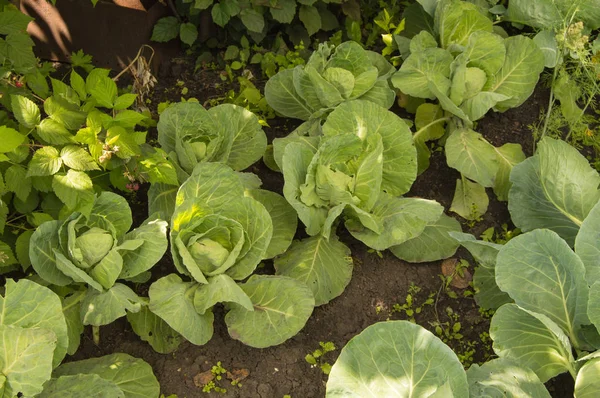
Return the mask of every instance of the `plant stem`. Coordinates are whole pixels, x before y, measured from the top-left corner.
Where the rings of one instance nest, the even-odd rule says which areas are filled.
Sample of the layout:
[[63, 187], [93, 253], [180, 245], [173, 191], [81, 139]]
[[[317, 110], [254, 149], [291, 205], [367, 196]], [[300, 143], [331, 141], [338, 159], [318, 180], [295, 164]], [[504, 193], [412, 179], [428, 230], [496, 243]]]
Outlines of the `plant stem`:
[[421, 132], [436, 124], [448, 121], [450, 121], [451, 117], [442, 117], [444, 118], [437, 119], [429, 123], [421, 128], [416, 132], [415, 132], [414, 136], [418, 136]]
[[94, 343], [98, 346], [100, 345], [100, 327], [98, 326], [94, 326], [93, 324], [92, 328], [93, 338]]
[[[545, 118], [543, 129], [541, 134], [538, 140], [542, 140], [546, 134], [555, 99], [554, 98], [554, 86], [558, 73], [558, 64], [554, 69], [552, 78], [550, 95], [549, 100], [548, 107]], [[534, 138], [533, 147], [533, 151], [535, 154], [536, 146], [536, 141]]]

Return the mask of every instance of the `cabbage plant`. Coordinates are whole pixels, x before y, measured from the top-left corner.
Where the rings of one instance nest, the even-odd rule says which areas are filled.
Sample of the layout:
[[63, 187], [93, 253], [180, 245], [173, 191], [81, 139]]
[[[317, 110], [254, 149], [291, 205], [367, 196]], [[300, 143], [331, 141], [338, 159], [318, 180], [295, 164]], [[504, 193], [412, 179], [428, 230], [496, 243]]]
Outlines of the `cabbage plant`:
[[181, 275], [171, 274], [154, 282], [149, 289], [149, 315], [162, 319], [169, 327], [194, 344], [203, 345], [211, 339], [213, 332], [213, 306], [224, 302], [227, 313], [225, 319], [230, 335], [248, 345], [261, 348], [282, 343], [299, 332], [308, 319], [314, 307], [313, 293], [305, 284], [295, 279], [283, 276], [257, 275], [255, 271], [261, 260], [270, 258], [285, 251], [290, 244], [296, 230], [297, 218], [293, 209], [280, 195], [256, 188], [257, 176], [253, 181], [220, 163], [199, 163], [177, 193], [175, 210], [171, 220], [171, 252], [175, 266]]
[[284, 116], [304, 120], [319, 119], [325, 116], [327, 112], [344, 102], [356, 99], [361, 99], [373, 102], [388, 109], [394, 104], [395, 94], [388, 82], [390, 75], [396, 70], [380, 54], [363, 49], [360, 44], [349, 40], [335, 47], [323, 42], [305, 64], [297, 66], [293, 69], [282, 70], [269, 79], [265, 87], [265, 96], [268, 103], [275, 111]]
[[[242, 107], [230, 104], [223, 104], [206, 110], [198, 102], [182, 102], [171, 105], [161, 113], [157, 127], [158, 131], [158, 140], [162, 148], [176, 167], [179, 184], [183, 183], [190, 175], [197, 164], [203, 162], [222, 162], [237, 171], [246, 169], [262, 157], [267, 145], [267, 139], [256, 115]], [[158, 213], [163, 219], [169, 219], [172, 213], [178, 185], [153, 184], [149, 191], [149, 214]]]
[[473, 364], [466, 373], [455, 353], [437, 337], [422, 327], [407, 321], [389, 321], [372, 325], [349, 341], [332, 367], [327, 384], [326, 398], [389, 397], [457, 397], [516, 398], [525, 397], [550, 398], [550, 395], [536, 374], [529, 369], [519, 366], [515, 361], [504, 358], [495, 359], [482, 365]]
[[399, 70], [391, 78], [392, 84], [406, 96], [423, 100], [438, 100], [435, 104], [423, 103], [416, 110], [415, 122], [417, 129], [414, 138], [419, 154], [419, 172], [428, 168], [430, 153], [426, 142], [438, 139], [446, 134], [445, 151], [448, 165], [461, 173], [461, 178], [457, 181], [455, 194], [451, 210], [467, 219], [476, 220], [487, 210], [488, 197], [484, 188], [493, 188], [499, 200], [506, 200], [510, 186], [508, 177], [513, 166], [526, 158], [519, 144], [508, 144], [496, 148], [480, 134], [473, 130], [473, 123], [483, 117], [491, 110], [502, 112], [521, 105], [533, 92], [545, 64], [544, 54], [533, 40], [522, 35], [508, 37], [507, 33], [495, 26], [485, 10], [472, 2], [453, 0], [443, 0], [434, 5], [430, 2], [421, 2], [426, 8], [416, 5], [426, 28], [417, 32], [411, 28], [409, 37], [399, 37], [398, 42], [405, 60]]
[[[417, 175], [416, 151], [409, 128], [402, 119], [386, 109], [369, 101], [357, 100], [341, 104], [329, 115], [322, 129], [322, 136], [287, 138], [274, 144], [283, 154], [280, 161], [285, 180], [284, 196], [293, 207], [304, 224], [309, 238], [295, 242], [287, 252], [274, 260], [278, 275], [288, 275], [306, 282], [313, 289], [317, 305], [325, 304], [342, 293], [351, 278], [352, 266], [349, 249], [339, 241], [335, 233], [337, 225], [341, 221], [353, 236], [375, 250], [391, 249], [398, 257], [418, 261], [429, 261], [453, 255], [458, 245], [447, 236], [446, 230], [460, 230], [460, 225], [454, 220], [448, 220], [442, 215], [443, 207], [435, 201], [418, 198], [399, 197], [408, 192]], [[435, 242], [437, 249], [430, 251], [430, 245]], [[444, 234], [435, 233], [444, 229]]]
[[[69, 312], [69, 331], [78, 337], [84, 325], [102, 326], [110, 323], [129, 312], [138, 312], [144, 300], [125, 284], [117, 281], [132, 282], [148, 281], [150, 274], [149, 270], [160, 260], [166, 251], [168, 244], [166, 235], [167, 223], [161, 220], [146, 221], [143, 225], [130, 231], [132, 220], [131, 211], [127, 202], [123, 197], [109, 192], [103, 192], [95, 199], [90, 215], [86, 217], [80, 213], [73, 213], [64, 220], [45, 222], [36, 229], [30, 239], [29, 256], [34, 270], [45, 283], [60, 287], [68, 296], [69, 308], [76, 310]], [[79, 344], [73, 338], [69, 353], [74, 352]]]
[[27, 279], [22, 279], [17, 282], [7, 278], [4, 295], [0, 300], [0, 305], [3, 316], [0, 325], [2, 348], [0, 358], [2, 364], [0, 393], [5, 397], [38, 397], [42, 398], [74, 396], [123, 397], [158, 397], [160, 388], [150, 366], [142, 360], [134, 358], [126, 354], [117, 354], [60, 365], [68, 350], [71, 338], [68, 327], [69, 321], [59, 296], [48, 288]]

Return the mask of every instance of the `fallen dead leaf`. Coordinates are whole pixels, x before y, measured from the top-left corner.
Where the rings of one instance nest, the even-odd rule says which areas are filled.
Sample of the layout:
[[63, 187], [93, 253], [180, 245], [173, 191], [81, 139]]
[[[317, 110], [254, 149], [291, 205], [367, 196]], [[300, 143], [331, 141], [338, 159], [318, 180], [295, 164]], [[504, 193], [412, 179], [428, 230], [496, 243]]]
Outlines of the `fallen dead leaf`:
[[229, 379], [236, 382], [236, 383], [241, 381], [248, 377], [250, 373], [248, 369], [234, 369], [234, 370], [230, 372], [228, 371], [226, 376]]
[[194, 384], [198, 387], [203, 387], [215, 378], [215, 375], [209, 370], [204, 372], [203, 372], [196, 375], [193, 380], [194, 380]]
[[463, 289], [467, 288], [472, 280], [472, 275], [468, 269], [464, 268], [462, 270], [463, 275], [462, 276], [456, 273], [456, 267], [458, 263], [458, 259], [454, 258], [450, 258], [443, 261], [441, 265], [441, 270], [443, 275], [447, 277], [453, 276], [450, 284], [451, 286], [459, 289]]

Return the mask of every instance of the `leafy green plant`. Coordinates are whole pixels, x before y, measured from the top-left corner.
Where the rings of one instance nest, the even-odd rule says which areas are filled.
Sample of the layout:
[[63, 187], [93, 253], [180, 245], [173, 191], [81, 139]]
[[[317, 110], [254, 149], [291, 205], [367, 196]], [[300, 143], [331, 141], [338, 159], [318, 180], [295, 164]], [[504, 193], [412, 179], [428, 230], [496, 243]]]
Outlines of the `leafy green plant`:
[[[311, 290], [303, 283], [285, 276], [254, 275], [254, 271], [261, 261], [284, 252], [290, 244], [296, 229], [297, 219], [293, 210], [282, 197], [275, 193], [256, 188], [258, 179], [255, 175], [237, 173], [223, 163], [197, 163], [189, 178], [180, 186], [176, 199], [176, 206], [171, 221], [171, 252], [177, 270], [192, 281], [185, 281], [175, 273], [153, 282], [149, 291], [149, 310], [192, 343], [199, 345], [207, 343], [213, 335], [213, 305], [226, 302], [227, 313], [225, 319], [230, 335], [248, 345], [261, 348], [282, 343], [297, 333], [305, 324], [313, 310], [314, 300]], [[158, 330], [152, 336], [160, 338]]]
[[310, 353], [305, 356], [305, 361], [311, 365], [312, 368], [318, 366], [324, 374], [329, 375], [331, 368], [331, 364], [325, 361], [324, 357], [327, 353], [332, 352], [336, 350], [335, 344], [332, 342], [319, 342], [319, 348]]
[[10, 279], [6, 281], [4, 297], [0, 297], [3, 316], [0, 328], [3, 343], [2, 358], [3, 368], [1, 374], [4, 381], [1, 390], [5, 397], [35, 396], [44, 398], [82, 394], [87, 394], [118, 397], [137, 396], [153, 397], [159, 394], [160, 388], [150, 366], [143, 361], [124, 354], [117, 354], [60, 365], [71, 344], [71, 339], [75, 338], [78, 344], [79, 336], [71, 335], [69, 316], [58, 295], [48, 288], [29, 280], [23, 279], [17, 282]]
[[[343, 102], [330, 114], [321, 129], [320, 135], [310, 136], [291, 135], [274, 141], [274, 159], [284, 172], [284, 196], [296, 211], [310, 237], [293, 243], [288, 251], [275, 259], [274, 264], [278, 274], [295, 277], [312, 287], [317, 305], [325, 304], [342, 293], [351, 278], [352, 266], [349, 249], [339, 241], [335, 233], [340, 219], [353, 236], [375, 250], [391, 249], [393, 253], [402, 258], [413, 249], [420, 253], [429, 251], [431, 240], [444, 235], [436, 230], [460, 230], [460, 226], [453, 219], [449, 226], [443, 221], [438, 225], [444, 208], [436, 202], [418, 198], [398, 197], [408, 191], [416, 177], [416, 152], [409, 129], [398, 116], [372, 102], [361, 100]], [[420, 260], [453, 254], [457, 247], [452, 239], [440, 239], [437, 250], [422, 256]]]
[[486, 363], [482, 366], [472, 365], [466, 373], [455, 353], [438, 338], [420, 326], [406, 321], [390, 321], [372, 325], [356, 336], [343, 348], [338, 359], [332, 368], [327, 384], [327, 397], [385, 396], [413, 396], [498, 397], [517, 397], [528, 396], [546, 398], [551, 396], [534, 372], [527, 368], [518, 366], [515, 361], [505, 358], [496, 359]]
[[184, 182], [191, 174], [197, 164], [205, 162], [223, 162], [237, 171], [245, 169], [261, 158], [266, 148], [267, 140], [258, 118], [251, 112], [237, 105], [224, 104], [206, 110], [199, 103], [190, 101], [170, 105], [161, 113], [158, 125], [158, 141], [176, 169], [177, 177], [174, 185], [161, 183], [152, 185], [148, 193], [149, 214], [158, 213], [162, 219], [170, 219], [175, 205], [175, 198], [179, 184]]
[[567, 3], [552, 4], [544, 0], [537, 0], [532, 2], [516, 1], [510, 2], [503, 18], [515, 23], [527, 25], [540, 30], [533, 39], [543, 50], [545, 58], [545, 67], [553, 69], [550, 80], [550, 95], [547, 109], [542, 112], [540, 123], [533, 128], [537, 140], [547, 135], [553, 137], [563, 137], [575, 146], [588, 146], [593, 148], [597, 157], [600, 150], [594, 126], [595, 122], [594, 113], [598, 113], [595, 97], [599, 94], [598, 77], [600, 70], [600, 40], [593, 30], [600, 27], [600, 14], [597, 9], [598, 1], [589, 0]]
[[406, 95], [423, 100], [437, 100], [438, 104], [424, 103], [417, 107], [415, 123], [418, 129], [414, 136], [419, 153], [419, 172], [424, 171], [428, 167], [430, 154], [427, 142], [446, 136], [445, 151], [448, 165], [458, 170], [462, 175], [457, 184], [452, 210], [464, 218], [475, 221], [487, 210], [488, 198], [484, 188], [492, 187], [500, 200], [506, 200], [510, 185], [508, 178], [511, 168], [525, 158], [519, 144], [507, 144], [497, 149], [480, 134], [472, 130], [473, 124], [491, 110], [502, 112], [522, 104], [532, 93], [544, 67], [544, 55], [533, 40], [521, 35], [506, 37], [505, 32], [499, 31], [481, 7], [469, 2], [454, 0], [445, 0], [438, 2], [419, 2], [424, 5], [414, 17], [430, 24], [425, 24], [425, 29], [416, 31], [411, 27], [406, 27], [401, 51], [406, 58], [399, 70], [392, 77], [392, 84]]
[[[247, 34], [256, 42], [261, 42], [265, 37], [271, 28], [280, 24], [289, 25], [285, 32], [294, 40], [298, 42], [303, 39], [308, 39], [320, 30], [329, 31], [335, 29], [339, 26], [337, 18], [329, 8], [328, 4], [342, 3], [347, 0], [276, 0], [272, 1], [252, 0], [205, 0], [193, 2], [185, 1], [177, 2], [177, 15], [161, 18], [154, 27], [152, 41], [164, 42], [179, 38], [183, 42], [190, 46], [194, 44], [198, 37], [197, 25], [203, 23], [199, 13], [204, 10], [209, 10], [213, 22], [220, 27], [229, 27], [236, 35]], [[296, 17], [303, 25], [295, 23]]]
[[[95, 199], [88, 215], [76, 212], [60, 221], [48, 221], [40, 225], [31, 236], [29, 244], [29, 258], [33, 268], [41, 279], [51, 285], [71, 288], [62, 289], [70, 296], [69, 306], [73, 309], [70, 313], [69, 324], [70, 333], [78, 336], [83, 330], [82, 324], [97, 327], [108, 324], [130, 312], [138, 312], [144, 302], [130, 287], [116, 280], [131, 281], [147, 281], [150, 276], [149, 270], [161, 259], [167, 248], [166, 222], [159, 220], [149, 221], [128, 233], [132, 223], [131, 211], [125, 199], [113, 193], [103, 192]], [[73, 346], [69, 348], [70, 352], [75, 352], [79, 340], [72, 339]]]
[[365, 50], [358, 43], [350, 41], [341, 44], [334, 49], [326, 43], [320, 44], [318, 49], [311, 55], [306, 65], [280, 71], [269, 80], [265, 87], [265, 96], [269, 104], [275, 111], [284, 116], [304, 120], [320, 120], [339, 104], [355, 99], [361, 99], [381, 105], [387, 109], [393, 105], [395, 95], [388, 83], [388, 78], [395, 70], [380, 54]]

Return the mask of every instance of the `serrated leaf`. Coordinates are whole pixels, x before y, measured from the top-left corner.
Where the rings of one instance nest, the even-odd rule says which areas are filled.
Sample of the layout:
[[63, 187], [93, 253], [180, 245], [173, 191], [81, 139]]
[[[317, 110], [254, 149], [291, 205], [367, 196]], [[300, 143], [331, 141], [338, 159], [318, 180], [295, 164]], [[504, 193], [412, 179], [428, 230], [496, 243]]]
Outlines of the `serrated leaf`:
[[151, 40], [157, 42], [166, 42], [171, 40], [177, 38], [180, 33], [179, 27], [180, 23], [175, 16], [168, 16], [170, 17], [165, 17], [158, 20], [153, 29]]
[[57, 145], [63, 145], [75, 142], [75, 138], [73, 136], [62, 123], [53, 119], [49, 118], [45, 118], [36, 127], [36, 132], [40, 139], [50, 144]]
[[182, 23], [179, 27], [179, 35], [182, 42], [190, 46], [194, 44], [198, 36], [198, 28], [193, 24], [188, 22], [186, 23]]
[[317, 8], [312, 6], [301, 5], [298, 13], [300, 21], [302, 22], [308, 33], [310, 37], [322, 28], [321, 17]]
[[79, 211], [85, 214], [89, 212], [93, 205], [95, 196], [93, 189], [93, 183], [89, 176], [83, 172], [71, 169], [64, 173], [55, 174], [53, 178], [52, 186], [57, 197], [70, 209], [74, 211]]
[[26, 169], [22, 166], [18, 165], [12, 165], [6, 170], [5, 175], [5, 181], [6, 187], [9, 191], [14, 192], [19, 199], [25, 202], [27, 200], [32, 188], [32, 183], [31, 179], [27, 177], [27, 173]]
[[6, 126], [0, 126], [0, 135], [2, 139], [0, 143], [0, 153], [12, 152], [14, 150], [26, 140], [26, 136], [19, 133], [18, 131]]
[[137, 94], [129, 93], [119, 95], [115, 101], [113, 109], [117, 111], [123, 110], [129, 108], [135, 101], [137, 97]]
[[17, 95], [11, 95], [11, 105], [14, 116], [20, 124], [27, 128], [34, 128], [40, 121], [40, 111], [38, 106], [34, 102], [27, 98], [23, 96]]

